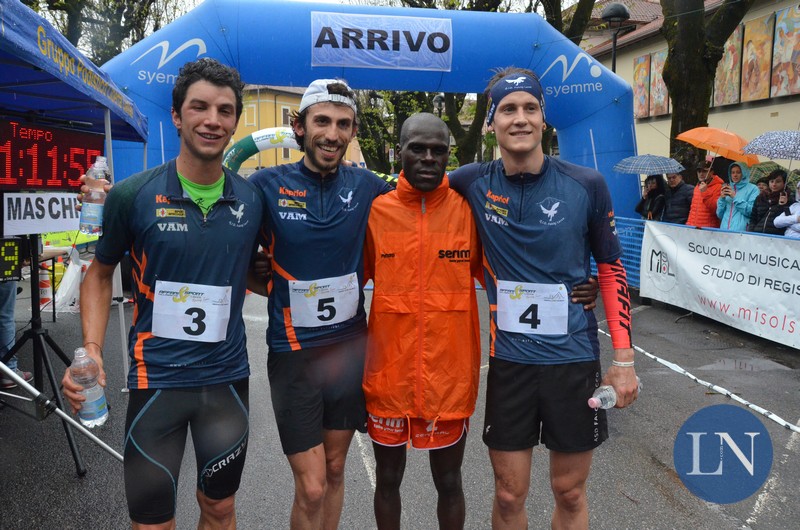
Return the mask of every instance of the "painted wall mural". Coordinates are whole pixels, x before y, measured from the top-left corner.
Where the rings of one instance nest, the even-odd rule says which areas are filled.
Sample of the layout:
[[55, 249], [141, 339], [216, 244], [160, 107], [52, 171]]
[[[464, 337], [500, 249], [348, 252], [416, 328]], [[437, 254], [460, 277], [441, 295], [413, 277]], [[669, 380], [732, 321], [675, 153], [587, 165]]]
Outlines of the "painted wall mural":
[[651, 54], [650, 97], [650, 101], [649, 110], [650, 116], [659, 116], [668, 114], [670, 111], [670, 104], [668, 92], [666, 85], [663, 80], [662, 75], [667, 55], [667, 49]]
[[742, 59], [742, 41], [744, 29], [740, 24], [734, 31], [725, 43], [723, 57], [717, 66], [714, 87], [714, 106], [719, 106], [739, 103], [740, 97], [740, 86]]
[[773, 37], [775, 26], [775, 13], [745, 22], [743, 45], [743, 57], [741, 91], [741, 102], [754, 101], [768, 98], [770, 93], [771, 54]]
[[774, 44], [772, 53], [773, 61], [771, 75], [771, 88], [770, 95], [774, 97], [791, 95], [800, 93], [800, 6], [796, 6], [776, 12]]

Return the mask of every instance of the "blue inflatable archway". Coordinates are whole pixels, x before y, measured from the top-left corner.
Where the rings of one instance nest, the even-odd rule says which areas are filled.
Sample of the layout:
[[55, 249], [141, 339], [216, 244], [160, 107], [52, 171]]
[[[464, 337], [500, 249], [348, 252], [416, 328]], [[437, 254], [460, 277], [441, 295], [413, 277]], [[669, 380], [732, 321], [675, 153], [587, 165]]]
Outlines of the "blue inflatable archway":
[[[104, 68], [149, 119], [150, 140], [147, 161], [152, 166], [177, 155], [179, 142], [170, 118], [171, 92], [179, 67], [201, 56], [210, 56], [237, 68], [247, 83], [305, 87], [316, 78], [345, 78], [353, 88], [439, 92], [483, 92], [494, 68], [512, 65], [533, 69], [540, 77], [546, 93], [548, 123], [557, 129], [561, 158], [600, 170], [608, 181], [619, 216], [635, 216], [634, 207], [639, 198], [638, 180], [630, 175], [613, 172], [612, 166], [621, 159], [636, 153], [631, 87], [559, 33], [538, 15], [378, 7], [263, 0], [207, 0], [198, 7], [109, 61]], [[117, 150], [116, 174], [120, 176], [141, 170], [141, 145], [123, 143]]]

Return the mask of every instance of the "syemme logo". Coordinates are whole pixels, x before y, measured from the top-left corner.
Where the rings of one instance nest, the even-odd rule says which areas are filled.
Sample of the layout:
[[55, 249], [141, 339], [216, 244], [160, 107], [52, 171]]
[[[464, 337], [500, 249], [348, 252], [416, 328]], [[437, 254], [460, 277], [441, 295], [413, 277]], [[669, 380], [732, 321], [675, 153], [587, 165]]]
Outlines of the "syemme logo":
[[773, 449], [771, 439], [764, 425], [753, 413], [736, 406], [723, 404], [703, 408], [688, 419], [680, 429], [676, 437], [673, 450], [675, 470], [683, 483], [693, 494], [706, 501], [721, 504], [731, 504], [745, 499], [761, 488], [770, 473], [773, 457]]
[[149, 85], [153, 83], [174, 85], [177, 75], [177, 68], [175, 73], [167, 73], [155, 71], [161, 69], [185, 50], [192, 47], [197, 47], [196, 54], [193, 58], [193, 60], [208, 52], [205, 42], [199, 38], [192, 38], [183, 43], [170, 53], [170, 45], [169, 41], [162, 41], [154, 45], [131, 62], [131, 66], [155, 50], [160, 50], [160, 55], [158, 64], [154, 70], [139, 70], [137, 73], [137, 78]]
[[541, 76], [542, 81], [556, 65], [561, 65], [561, 79], [557, 80], [555, 84], [549, 84], [544, 87], [545, 93], [548, 96], [556, 97], [567, 94], [582, 94], [600, 92], [604, 89], [601, 81], [593, 81], [586, 78], [582, 71], [578, 72], [583, 79], [580, 79], [576, 82], [566, 83], [581, 62], [585, 61], [588, 66], [588, 73], [591, 78], [599, 78], [602, 74], [602, 69], [591, 56], [585, 53], [579, 53], [573, 58], [572, 63], [568, 65], [567, 57], [563, 54], [557, 57], [548, 67]]

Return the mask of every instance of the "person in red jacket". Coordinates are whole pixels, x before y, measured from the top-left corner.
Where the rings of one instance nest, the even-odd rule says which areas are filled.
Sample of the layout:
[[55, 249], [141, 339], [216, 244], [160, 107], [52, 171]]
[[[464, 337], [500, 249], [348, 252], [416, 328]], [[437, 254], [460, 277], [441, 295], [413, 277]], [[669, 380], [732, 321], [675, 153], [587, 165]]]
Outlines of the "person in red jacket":
[[406, 463], [406, 445], [430, 451], [431, 468], [438, 495], [437, 513], [440, 528], [462, 528], [466, 515], [461, 473], [468, 419], [473, 414], [478, 392], [480, 357], [479, 321], [474, 279], [482, 280], [480, 241], [467, 202], [449, 186], [445, 170], [449, 156], [449, 130], [444, 122], [432, 114], [419, 113], [406, 120], [401, 131], [399, 152], [403, 167], [396, 190], [376, 199], [371, 208], [365, 246], [365, 276], [373, 279], [375, 286], [370, 310], [367, 353], [363, 384], [368, 414], [368, 433], [372, 440], [377, 465], [374, 507], [378, 529], [400, 527], [400, 487]]
[[720, 220], [716, 214], [717, 202], [721, 194], [723, 180], [715, 174], [710, 161], [705, 161], [697, 170], [698, 184], [694, 189], [693, 197], [688, 219], [685, 225], [703, 228], [719, 228], [720, 224]]

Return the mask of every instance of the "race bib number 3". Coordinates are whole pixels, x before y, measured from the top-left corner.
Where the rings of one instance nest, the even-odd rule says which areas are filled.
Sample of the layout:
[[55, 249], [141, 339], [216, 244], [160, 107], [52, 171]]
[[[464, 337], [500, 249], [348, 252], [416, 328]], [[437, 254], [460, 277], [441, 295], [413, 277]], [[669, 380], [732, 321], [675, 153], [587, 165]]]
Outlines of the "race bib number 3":
[[289, 293], [293, 327], [318, 327], [341, 323], [353, 318], [357, 312], [360, 291], [356, 272], [339, 277], [327, 278], [310, 281], [289, 281]]
[[152, 333], [159, 337], [202, 342], [220, 342], [225, 340], [230, 315], [231, 293], [231, 286], [222, 287], [185, 283], [162, 281], [157, 281], [154, 302]]
[[568, 292], [564, 284], [546, 284], [504, 281], [499, 279], [497, 286], [497, 325], [501, 330], [517, 333], [540, 335], [563, 335], [568, 333]]

